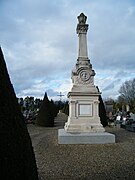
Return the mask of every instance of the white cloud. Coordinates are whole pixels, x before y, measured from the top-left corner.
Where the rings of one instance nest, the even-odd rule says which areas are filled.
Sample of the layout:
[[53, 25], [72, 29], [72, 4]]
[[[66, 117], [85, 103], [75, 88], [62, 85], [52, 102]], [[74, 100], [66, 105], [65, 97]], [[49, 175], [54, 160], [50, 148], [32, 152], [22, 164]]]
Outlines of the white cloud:
[[18, 1], [16, 0], [12, 2], [8, 1], [0, 1], [0, 20], [2, 24], [0, 28], [0, 37], [1, 45], [3, 49], [9, 72], [17, 94], [19, 96], [31, 95], [39, 97], [43, 96], [45, 91], [48, 91], [48, 95], [56, 99], [58, 91], [59, 92], [67, 93], [71, 87], [70, 74], [75, 65], [77, 57], [77, 50], [78, 38], [75, 31], [77, 22], [77, 16], [83, 11], [88, 17], [89, 30], [88, 33], [88, 45], [89, 57], [96, 73], [95, 82], [103, 92], [103, 97], [116, 97], [118, 94], [118, 90], [122, 82], [135, 76], [135, 70], [134, 72], [135, 63], [134, 59], [135, 55], [135, 21], [135, 2], [130, 0], [126, 1], [121, 0], [117, 1], [98, 0], [90, 1], [86, 0], [82, 1], [74, 0], [75, 1], [68, 0], [41, 1], [33, 0], [29, 1], [23, 0]]

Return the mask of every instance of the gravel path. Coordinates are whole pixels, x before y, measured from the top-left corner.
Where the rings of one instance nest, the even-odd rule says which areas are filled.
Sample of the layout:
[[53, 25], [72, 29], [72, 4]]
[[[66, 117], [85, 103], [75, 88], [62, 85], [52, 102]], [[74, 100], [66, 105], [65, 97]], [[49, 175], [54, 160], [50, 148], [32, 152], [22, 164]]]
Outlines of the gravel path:
[[39, 174], [40, 180], [100, 180], [120, 179], [124, 180], [126, 179], [129, 180], [135, 180], [135, 133], [127, 131], [121, 128], [115, 128], [117, 127], [111, 128], [107, 127], [105, 131], [110, 132], [116, 135], [116, 144], [96, 145], [58, 145], [57, 140], [58, 129], [61, 128], [63, 123], [67, 118], [63, 113], [58, 115], [57, 122], [59, 118], [62, 123], [58, 123], [59, 126], [53, 128], [49, 128], [41, 127], [33, 125], [28, 125], [28, 129], [31, 137], [35, 153]]

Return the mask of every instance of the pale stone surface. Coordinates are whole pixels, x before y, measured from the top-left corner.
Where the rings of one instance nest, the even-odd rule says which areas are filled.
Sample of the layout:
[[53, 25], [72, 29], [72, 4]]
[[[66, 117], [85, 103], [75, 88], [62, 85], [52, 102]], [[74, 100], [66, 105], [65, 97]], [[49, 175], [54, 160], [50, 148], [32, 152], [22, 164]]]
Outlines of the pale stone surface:
[[61, 144], [102, 144], [115, 143], [115, 135], [105, 132], [101, 133], [68, 133], [63, 129], [59, 129], [58, 132], [58, 143]]
[[78, 57], [76, 65], [76, 67], [72, 72], [72, 77], [73, 86], [71, 90], [68, 94], [69, 102], [69, 115], [67, 123], [65, 123], [65, 127], [64, 128], [66, 132], [103, 132], [105, 131], [103, 127], [100, 122], [99, 112], [98, 108], [99, 104], [98, 98], [99, 98], [100, 93], [94, 84], [94, 80], [95, 72], [92, 68], [92, 65], [88, 57], [87, 46], [87, 38], [88, 24], [86, 24], [87, 17], [82, 13], [78, 17], [77, 32], [79, 40], [79, 50]]
[[92, 105], [90, 104], [80, 104], [78, 108], [79, 112], [79, 115], [81, 116], [85, 115], [84, 116], [88, 115], [86, 116], [92, 116]]
[[115, 135], [114, 135], [104, 132], [105, 130], [102, 125], [100, 121], [99, 112], [99, 95], [101, 94], [98, 89], [94, 84], [94, 80], [95, 72], [92, 68], [92, 65], [88, 57], [87, 44], [87, 38], [88, 24], [86, 24], [87, 17], [82, 13], [78, 17], [77, 32], [79, 40], [79, 46], [78, 57], [75, 69], [72, 72], [72, 77], [71, 75], [73, 86], [71, 90], [68, 94], [69, 102], [69, 113], [68, 120], [65, 124], [64, 129], [59, 129], [58, 132], [58, 143], [61, 144], [98, 144], [115, 143]]
[[[76, 93], [72, 93], [70, 96], [69, 113], [68, 121], [69, 122], [65, 123], [65, 130], [68, 132], [103, 132], [105, 131], [100, 122], [100, 119], [98, 113], [98, 103], [99, 105], [98, 97], [95, 93], [95, 95], [88, 93], [79, 93], [81, 94]], [[80, 113], [80, 107], [82, 106], [89, 106], [90, 108], [90, 110], [89, 115], [86, 111], [86, 108], [83, 114]]]

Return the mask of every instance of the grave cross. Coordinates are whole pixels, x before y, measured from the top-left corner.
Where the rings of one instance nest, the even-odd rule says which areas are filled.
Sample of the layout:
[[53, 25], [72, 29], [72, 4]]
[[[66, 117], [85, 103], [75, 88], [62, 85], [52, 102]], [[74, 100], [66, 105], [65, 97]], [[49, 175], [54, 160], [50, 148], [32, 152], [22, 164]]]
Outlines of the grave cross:
[[62, 96], [66, 96], [61, 93], [63, 92], [60, 92], [57, 96], [61, 97], [60, 98], [60, 102], [62, 100]]
[[61, 97], [60, 98], [59, 104], [59, 108], [61, 111], [61, 104], [62, 96], [65, 96], [60, 92], [57, 96]]

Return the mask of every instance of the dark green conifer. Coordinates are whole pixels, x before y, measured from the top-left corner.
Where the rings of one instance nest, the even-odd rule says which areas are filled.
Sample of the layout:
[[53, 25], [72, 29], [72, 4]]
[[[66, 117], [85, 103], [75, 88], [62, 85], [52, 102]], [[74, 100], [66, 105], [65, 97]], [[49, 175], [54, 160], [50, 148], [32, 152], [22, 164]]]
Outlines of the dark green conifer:
[[23, 116], [21, 113], [19, 105], [15, 94], [14, 89], [11, 83], [4, 58], [1, 48], [0, 49], [0, 166], [0, 179], [3, 180], [9, 179], [13, 180], [17, 180], [21, 179], [26, 180], [38, 180], [38, 177], [36, 163], [34, 154], [30, 137], [29, 136], [26, 125], [25, 125]]
[[67, 115], [69, 115], [69, 105], [68, 101], [66, 101], [62, 110], [62, 112], [66, 114]]
[[51, 102], [51, 106], [52, 114], [51, 112], [53, 121], [54, 123], [54, 118], [56, 117], [59, 110], [57, 106], [51, 98], [50, 104]]
[[100, 103], [99, 104], [99, 115], [101, 123], [103, 126], [104, 127], [108, 125], [106, 113], [105, 107], [101, 96], [100, 94], [99, 99]]
[[[104, 127], [108, 125], [108, 123], [106, 113], [105, 107], [102, 99], [101, 95], [99, 95], [99, 103], [100, 101], [99, 106], [99, 115], [101, 123], [103, 126]], [[97, 87], [97, 88], [100, 93], [98, 86]]]
[[99, 104], [99, 114], [101, 123], [103, 126], [104, 127], [108, 125], [108, 123], [106, 113], [105, 107], [101, 96], [100, 94], [99, 99], [100, 103]]
[[52, 105], [47, 96], [47, 94], [46, 92], [42, 103], [38, 113], [37, 120], [36, 119], [37, 124], [41, 126], [50, 127], [54, 126], [54, 118]]

